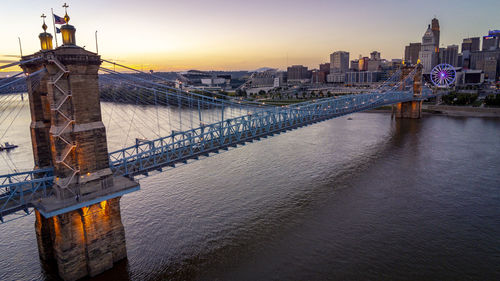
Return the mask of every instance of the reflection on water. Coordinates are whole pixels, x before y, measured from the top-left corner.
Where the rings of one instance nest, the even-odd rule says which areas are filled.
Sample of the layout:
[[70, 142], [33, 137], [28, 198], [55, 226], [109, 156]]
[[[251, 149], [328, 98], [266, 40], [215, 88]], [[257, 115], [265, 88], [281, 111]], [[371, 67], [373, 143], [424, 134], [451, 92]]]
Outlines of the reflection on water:
[[[235, 149], [161, 173], [140, 180], [142, 190], [125, 196], [121, 200], [122, 218], [126, 231], [128, 259], [93, 280], [272, 280], [362, 280], [385, 279], [410, 280], [494, 280], [500, 278], [500, 219], [500, 123], [499, 119], [455, 118], [428, 116], [420, 120], [391, 120], [389, 114], [352, 114], [353, 121], [344, 117], [320, 123]], [[40, 267], [34, 230], [34, 217], [30, 216], [0, 227], [1, 280], [28, 280], [53, 279]], [[32, 162], [30, 153], [23, 155], [11, 153], [19, 163]]]

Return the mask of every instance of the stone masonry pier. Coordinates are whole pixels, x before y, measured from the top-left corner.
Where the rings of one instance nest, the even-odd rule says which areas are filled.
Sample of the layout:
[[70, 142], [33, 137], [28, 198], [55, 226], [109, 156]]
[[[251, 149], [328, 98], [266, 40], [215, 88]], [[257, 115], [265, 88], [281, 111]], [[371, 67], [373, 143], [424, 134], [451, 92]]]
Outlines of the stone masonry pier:
[[[112, 268], [114, 263], [126, 257], [125, 231], [121, 221], [120, 208], [120, 200], [122, 195], [139, 189], [139, 184], [130, 178], [113, 176], [109, 166], [106, 132], [101, 116], [98, 76], [98, 72], [101, 62], [100, 56], [75, 45], [75, 28], [68, 24], [61, 26], [63, 45], [52, 50], [52, 36], [45, 32], [40, 35], [42, 50], [34, 54], [21, 58], [24, 60], [37, 59], [23, 65], [24, 71], [29, 74], [39, 70], [46, 70], [42, 75], [40, 84], [33, 86], [28, 82], [31, 117], [31, 132], [35, 169], [53, 167], [55, 180], [52, 187], [53, 195], [34, 202], [36, 217], [35, 226], [40, 257], [42, 261], [55, 264], [60, 277], [64, 280], [70, 281], [96, 275]], [[64, 20], [69, 21], [67, 14]]]

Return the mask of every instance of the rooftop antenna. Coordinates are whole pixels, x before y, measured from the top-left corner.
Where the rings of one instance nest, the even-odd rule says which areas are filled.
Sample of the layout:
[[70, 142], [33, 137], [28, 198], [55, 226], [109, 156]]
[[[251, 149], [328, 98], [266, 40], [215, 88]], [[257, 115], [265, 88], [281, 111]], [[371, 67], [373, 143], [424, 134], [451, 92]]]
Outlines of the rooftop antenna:
[[23, 55], [22, 50], [22, 47], [20, 37], [18, 37], [19, 46], [20, 50], [20, 54], [22, 58]]

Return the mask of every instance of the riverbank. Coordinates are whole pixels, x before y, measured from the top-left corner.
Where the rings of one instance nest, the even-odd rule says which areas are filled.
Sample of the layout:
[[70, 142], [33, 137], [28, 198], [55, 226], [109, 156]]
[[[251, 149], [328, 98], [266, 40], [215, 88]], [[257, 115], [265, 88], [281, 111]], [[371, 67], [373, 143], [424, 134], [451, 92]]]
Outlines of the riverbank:
[[[443, 115], [450, 116], [473, 117], [493, 117], [500, 118], [500, 108], [475, 107], [461, 106], [434, 105], [424, 104], [422, 110], [424, 115]], [[372, 110], [364, 111], [370, 113], [391, 113], [392, 111], [391, 106], [385, 106]]]
[[[482, 107], [460, 106], [438, 105], [423, 104], [423, 108], [422, 110], [424, 115], [430, 114], [437, 115], [455, 116], [470, 117], [493, 117], [500, 118], [500, 108]], [[308, 101], [295, 99], [293, 100], [282, 100], [278, 101], [268, 100], [262, 101], [269, 105], [280, 106], [285, 105], [289, 105], [301, 102]], [[391, 106], [383, 106], [372, 110], [364, 111], [370, 113], [391, 113], [392, 111]]]
[[423, 104], [423, 111], [427, 113], [434, 114], [439, 114], [451, 116], [477, 117], [500, 117], [500, 108], [480, 107], [458, 106], [436, 105], [427, 105]]

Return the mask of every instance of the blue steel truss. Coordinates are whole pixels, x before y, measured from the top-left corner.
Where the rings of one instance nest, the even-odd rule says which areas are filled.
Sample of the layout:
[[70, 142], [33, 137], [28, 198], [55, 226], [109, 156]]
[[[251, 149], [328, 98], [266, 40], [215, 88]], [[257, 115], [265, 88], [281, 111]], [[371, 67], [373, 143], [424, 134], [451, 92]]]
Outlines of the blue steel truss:
[[394, 91], [385, 93], [375, 93], [352, 95], [341, 98], [333, 98], [323, 99], [287, 107], [278, 107], [244, 116], [225, 120], [212, 124], [181, 132], [176, 132], [168, 136], [127, 147], [110, 153], [110, 165], [114, 175], [133, 176], [141, 174], [147, 175], [148, 171], [160, 170], [164, 167], [173, 166], [178, 163], [185, 163], [190, 159], [197, 159], [201, 156], [209, 156], [209, 153], [215, 153], [222, 149], [237, 146], [289, 130], [352, 113], [376, 108], [385, 105], [408, 101], [425, 99], [431, 97], [431, 93], [425, 91], [421, 97], [415, 97], [411, 91]]
[[31, 171], [16, 173], [5, 175], [0, 175], [0, 221], [4, 221], [3, 217], [8, 214], [23, 210], [27, 214], [29, 214], [29, 208], [34, 206], [31, 205], [41, 198], [42, 198], [52, 195], [53, 172], [53, 168], [46, 168]]
[[[424, 89], [421, 96], [414, 96], [413, 92], [404, 87], [405, 91], [396, 91], [378, 92], [344, 96], [340, 98], [328, 98], [315, 100], [288, 106], [272, 107], [243, 116], [201, 126], [197, 128], [180, 132], [175, 132], [168, 136], [149, 141], [145, 141], [110, 153], [110, 167], [115, 176], [127, 176], [146, 175], [151, 171], [160, 170], [167, 166], [175, 167], [175, 164], [184, 163], [191, 159], [197, 159], [201, 156], [208, 156], [213, 153], [260, 139], [329, 119], [386, 105], [415, 100], [422, 100], [432, 97], [433, 93], [428, 89]], [[21, 211], [29, 215], [29, 210], [37, 200], [52, 195], [53, 173], [53, 168], [48, 168], [31, 171], [5, 175], [0, 175], [0, 221], [6, 215]]]

